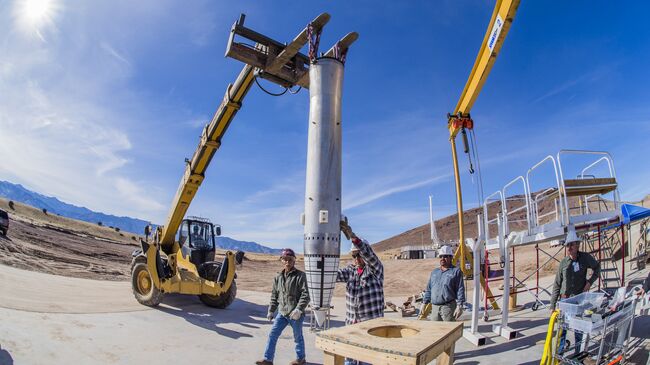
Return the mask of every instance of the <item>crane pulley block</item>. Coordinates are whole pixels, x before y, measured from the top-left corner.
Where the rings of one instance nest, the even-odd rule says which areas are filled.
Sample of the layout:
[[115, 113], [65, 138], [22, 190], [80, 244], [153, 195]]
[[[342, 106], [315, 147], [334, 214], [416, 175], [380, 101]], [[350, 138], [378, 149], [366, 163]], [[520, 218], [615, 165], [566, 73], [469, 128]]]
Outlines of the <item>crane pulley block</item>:
[[455, 138], [459, 130], [469, 129], [469, 130], [473, 129], [474, 124], [473, 120], [469, 114], [464, 115], [459, 112], [458, 114], [448, 114], [448, 126], [450, 133], [450, 138]]

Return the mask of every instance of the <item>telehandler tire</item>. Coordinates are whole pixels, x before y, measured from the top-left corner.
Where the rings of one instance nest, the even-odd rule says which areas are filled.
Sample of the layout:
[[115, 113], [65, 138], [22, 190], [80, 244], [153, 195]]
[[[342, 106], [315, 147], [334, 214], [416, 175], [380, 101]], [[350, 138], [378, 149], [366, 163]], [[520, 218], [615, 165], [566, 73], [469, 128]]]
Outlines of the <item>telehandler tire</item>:
[[230, 305], [235, 300], [237, 289], [235, 281], [233, 279], [231, 286], [226, 292], [216, 296], [205, 294], [199, 295], [199, 298], [205, 305], [221, 309], [224, 309]]
[[144, 305], [154, 307], [160, 304], [164, 295], [165, 294], [155, 287], [148, 269], [146, 262], [133, 260], [132, 264], [132, 268], [131, 272], [132, 276], [132, 290], [135, 297], [138, 302]]

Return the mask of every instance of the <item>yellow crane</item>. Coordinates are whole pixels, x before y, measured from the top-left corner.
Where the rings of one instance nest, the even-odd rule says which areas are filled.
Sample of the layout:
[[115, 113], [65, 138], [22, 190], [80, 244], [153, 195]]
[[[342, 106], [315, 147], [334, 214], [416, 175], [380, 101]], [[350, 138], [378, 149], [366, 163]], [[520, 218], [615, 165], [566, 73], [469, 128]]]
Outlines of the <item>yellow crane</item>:
[[[215, 236], [220, 235], [220, 226], [215, 225], [205, 218], [184, 216], [205, 177], [205, 173], [215, 153], [221, 146], [223, 137], [237, 112], [241, 108], [243, 100], [258, 76], [288, 88], [296, 85], [304, 87], [309, 85], [308, 57], [298, 51], [307, 43], [310, 32], [319, 32], [331, 17], [324, 13], [315, 18], [290, 44], [283, 44], [245, 27], [243, 14], [232, 27], [226, 55], [246, 62], [234, 83], [229, 85], [221, 102], [213, 117], [203, 130], [197, 147], [191, 159], [186, 159], [185, 169], [165, 224], [157, 228], [151, 240], [141, 240], [142, 249], [133, 252], [132, 269], [132, 290], [137, 300], [144, 305], [155, 306], [161, 302], [164, 293], [176, 293], [197, 295], [207, 305], [223, 309], [233, 302], [236, 296], [235, 263], [243, 258], [243, 253], [227, 251], [222, 262], [215, 261]], [[244, 37], [255, 42], [254, 46], [236, 41], [235, 36]]]
[[[480, 49], [469, 77], [462, 92], [459, 100], [453, 112], [448, 115], [448, 126], [451, 145], [457, 202], [459, 233], [459, 247], [454, 256], [454, 262], [459, 263], [461, 269], [466, 276], [471, 275], [472, 271], [472, 261], [470, 251], [465, 245], [462, 193], [455, 139], [458, 133], [462, 134], [466, 154], [469, 150], [466, 131], [473, 128], [473, 121], [470, 115], [470, 111], [484, 84], [494, 64], [515, 16], [520, 0], [497, 0], [494, 10]], [[481, 277], [481, 282], [489, 296], [489, 289], [485, 285], [484, 279]], [[498, 308], [496, 302], [492, 301], [493, 308]]]

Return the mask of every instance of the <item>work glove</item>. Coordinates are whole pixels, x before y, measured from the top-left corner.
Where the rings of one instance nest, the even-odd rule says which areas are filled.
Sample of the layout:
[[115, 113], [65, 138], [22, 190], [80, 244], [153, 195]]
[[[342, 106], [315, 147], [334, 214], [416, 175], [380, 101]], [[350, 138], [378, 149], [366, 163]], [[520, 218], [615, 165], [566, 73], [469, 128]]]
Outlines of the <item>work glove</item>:
[[459, 319], [463, 313], [464, 309], [462, 305], [457, 305], [456, 309], [454, 311], [453, 315], [455, 319]]
[[274, 320], [275, 316], [273, 312], [268, 312], [267, 317], [268, 320], [272, 322]]
[[426, 320], [430, 314], [432, 310], [432, 304], [430, 303], [425, 303], [418, 317], [419, 320]]
[[345, 220], [341, 220], [340, 225], [341, 232], [343, 233], [348, 240], [350, 240], [357, 237], [352, 230], [352, 229], [348, 223], [347, 218], [346, 216]]
[[457, 306], [453, 314], [455, 319], [459, 319], [461, 316], [463, 312], [463, 308], [462, 305], [457, 305]]
[[300, 309], [296, 308], [291, 312], [289, 316], [291, 320], [298, 320], [302, 316], [302, 312]]

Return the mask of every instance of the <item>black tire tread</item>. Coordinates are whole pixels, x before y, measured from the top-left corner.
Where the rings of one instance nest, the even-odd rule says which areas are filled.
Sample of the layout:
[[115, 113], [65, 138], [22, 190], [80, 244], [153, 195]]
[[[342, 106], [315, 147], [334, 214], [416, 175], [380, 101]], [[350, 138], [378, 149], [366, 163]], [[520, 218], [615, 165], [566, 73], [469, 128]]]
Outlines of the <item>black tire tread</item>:
[[234, 302], [236, 295], [237, 289], [235, 280], [233, 280], [231, 285], [229, 289], [224, 293], [220, 295], [215, 296], [206, 294], [199, 295], [199, 299], [206, 305], [212, 307], [220, 309], [224, 309]]
[[137, 257], [132, 260], [131, 271], [132, 291], [137, 301], [142, 304], [147, 306], [154, 307], [159, 305], [162, 301], [164, 293], [154, 286], [152, 286], [151, 292], [147, 295], [143, 295], [138, 292], [134, 281], [137, 276], [136, 270], [148, 270], [146, 264], [146, 259], [142, 257]]

